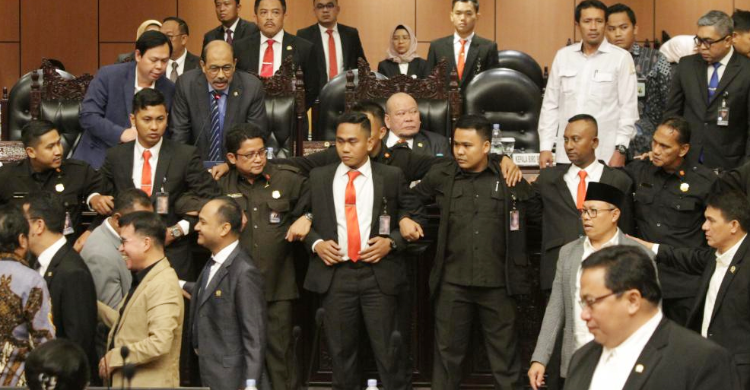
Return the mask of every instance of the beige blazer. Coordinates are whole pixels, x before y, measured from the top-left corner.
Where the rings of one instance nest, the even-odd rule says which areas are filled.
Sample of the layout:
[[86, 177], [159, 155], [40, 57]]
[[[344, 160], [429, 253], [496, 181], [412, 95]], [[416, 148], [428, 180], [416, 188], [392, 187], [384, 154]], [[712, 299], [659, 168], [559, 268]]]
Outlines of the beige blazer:
[[[130, 351], [127, 362], [136, 364], [136, 373], [131, 383], [131, 387], [179, 387], [179, 361], [184, 311], [184, 303], [177, 276], [167, 259], [157, 263], [136, 289], [124, 310], [122, 318], [117, 329], [111, 329], [108, 339], [108, 346], [114, 336], [114, 349], [107, 352], [111, 368], [115, 367], [112, 378], [114, 383], [119, 383], [122, 379], [122, 369], [123, 363], [120, 353], [120, 347], [127, 346]], [[98, 311], [100, 319], [111, 328], [117, 323], [119, 312], [98, 301]]]

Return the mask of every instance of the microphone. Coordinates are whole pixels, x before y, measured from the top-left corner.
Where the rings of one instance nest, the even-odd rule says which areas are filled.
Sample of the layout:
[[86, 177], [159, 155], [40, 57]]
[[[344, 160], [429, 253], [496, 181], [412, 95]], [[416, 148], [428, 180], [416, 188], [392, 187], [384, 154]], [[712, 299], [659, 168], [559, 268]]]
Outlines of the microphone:
[[123, 362], [123, 376], [121, 384], [121, 388], [124, 390], [125, 386], [125, 367], [127, 367], [127, 356], [128, 358], [130, 352], [128, 347], [123, 345], [120, 349], [120, 354], [122, 358]]
[[323, 323], [323, 319], [325, 315], [325, 309], [321, 307], [317, 309], [315, 317], [316, 328], [313, 340], [312, 348], [310, 358], [308, 365], [307, 376], [305, 380], [306, 387], [309, 388], [309, 383], [312, 375], [313, 363], [315, 353], [319, 348], [319, 342], [320, 334], [322, 327]]
[[293, 342], [293, 364], [292, 369], [294, 374], [293, 377], [292, 389], [296, 389], [300, 388], [299, 382], [299, 378], [302, 373], [301, 373], [299, 369], [299, 365], [297, 353], [298, 346], [302, 331], [300, 326], [294, 326], [292, 330]]
[[401, 333], [397, 330], [394, 330], [391, 334], [389, 351], [388, 351], [391, 362], [391, 366], [388, 371], [391, 378], [389, 386], [392, 387], [398, 387], [395, 383], [395, 378], [396, 380], [399, 364], [399, 352], [401, 348], [403, 342]]
[[127, 385], [128, 383], [127, 389], [131, 389], [131, 382], [136, 372], [136, 365], [132, 363], [130, 363], [123, 366], [123, 375], [127, 380]]

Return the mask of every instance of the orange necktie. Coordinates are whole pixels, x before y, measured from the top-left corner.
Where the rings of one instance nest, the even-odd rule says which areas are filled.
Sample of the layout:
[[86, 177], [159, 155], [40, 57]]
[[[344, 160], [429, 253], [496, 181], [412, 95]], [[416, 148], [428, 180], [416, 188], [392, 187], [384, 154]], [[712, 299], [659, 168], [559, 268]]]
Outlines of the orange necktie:
[[361, 173], [355, 170], [351, 170], [346, 174], [350, 177], [346, 187], [345, 198], [345, 212], [347, 228], [347, 243], [348, 255], [352, 262], [357, 262], [359, 258], [359, 253], [361, 244], [356, 205], [356, 195], [354, 185], [354, 180]]
[[577, 193], [577, 199], [576, 206], [579, 210], [583, 209], [583, 204], [585, 200], [586, 196], [586, 183], [585, 179], [587, 175], [587, 171], [582, 170], [577, 174], [580, 178]]
[[465, 63], [465, 48], [466, 40], [464, 39], [460, 39], [461, 47], [458, 58], [457, 71], [459, 79], [461, 79], [463, 74]]
[[329, 80], [334, 78], [338, 73], [338, 69], [336, 49], [335, 42], [333, 35], [333, 29], [329, 29], [326, 31], [329, 36], [328, 41], [329, 65]]
[[141, 179], [141, 188], [144, 192], [150, 196], [152, 193], [152, 186], [151, 169], [150, 162], [151, 152], [148, 150], [144, 150], [143, 155], [144, 162], [143, 163]]

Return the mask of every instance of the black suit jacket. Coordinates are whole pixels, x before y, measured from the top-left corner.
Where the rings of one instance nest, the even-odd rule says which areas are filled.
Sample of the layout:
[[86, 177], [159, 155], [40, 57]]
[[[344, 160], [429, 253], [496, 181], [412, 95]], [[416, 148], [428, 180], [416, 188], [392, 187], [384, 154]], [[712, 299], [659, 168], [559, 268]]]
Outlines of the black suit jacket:
[[[528, 215], [530, 220], [542, 226], [542, 239], [540, 277], [541, 288], [548, 290], [552, 288], [559, 252], [562, 246], [579, 238], [584, 235], [583, 227], [580, 214], [576, 207], [576, 201], [572, 196], [563, 177], [569, 168], [571, 164], [559, 164], [553, 167], [541, 170], [537, 179], [532, 185], [534, 194], [531, 200]], [[633, 181], [625, 172], [606, 166], [602, 161], [604, 168], [600, 182], [614, 186], [627, 195], [625, 204], [622, 208], [618, 225], [624, 233], [630, 234], [634, 233], [634, 222], [632, 198], [633, 188]]]
[[[260, 379], [263, 371], [264, 356], [266, 345], [266, 306], [263, 289], [263, 277], [247, 253], [238, 245], [219, 268], [207, 286], [198, 286], [194, 283], [186, 284], [186, 290], [193, 295], [190, 304], [191, 323], [189, 340], [198, 340], [198, 345], [193, 345], [199, 352], [200, 374], [204, 386], [221, 390], [233, 390], [244, 387], [245, 380], [249, 378]], [[205, 282], [208, 271], [207, 267], [198, 279]], [[197, 329], [198, 335], [192, 334]]]
[[[379, 218], [383, 213], [384, 206], [383, 199], [387, 202], [386, 212], [390, 217], [390, 238], [396, 243], [397, 248], [376, 264], [371, 265], [381, 291], [388, 295], [396, 295], [406, 283], [405, 270], [401, 253], [406, 247], [406, 240], [400, 235], [399, 222], [403, 217], [409, 217], [422, 222], [423, 208], [415, 196], [408, 191], [408, 186], [402, 171], [397, 168], [377, 163], [371, 161], [373, 186], [373, 204], [370, 236], [362, 239], [369, 239], [378, 236]], [[312, 229], [304, 241], [309, 250], [317, 240], [332, 240], [338, 242], [337, 224], [332, 185], [335, 173], [339, 164], [332, 164], [327, 166], [313, 169], [310, 174], [313, 220]], [[310, 259], [310, 263], [304, 284], [305, 289], [322, 294], [327, 293], [337, 266], [327, 266], [314, 252]]]
[[[318, 61], [316, 53], [313, 49], [313, 44], [306, 40], [295, 36], [285, 31], [283, 36], [282, 49], [283, 51], [282, 60], [291, 55], [295, 69], [300, 68], [304, 72], [305, 94], [307, 108], [311, 107], [319, 93], [320, 87], [320, 80], [318, 74]], [[237, 68], [246, 71], [256, 74], [260, 74], [259, 61], [261, 38], [260, 32], [256, 31], [248, 37], [234, 41], [234, 51], [237, 62]]]
[[[357, 29], [339, 23], [337, 26], [341, 42], [343, 58], [343, 70], [357, 69], [357, 64], [358, 58], [363, 58], [366, 62], [366, 58]], [[328, 68], [319, 25], [316, 23], [306, 28], [298, 30], [296, 35], [312, 43], [317, 59], [319, 79], [319, 84], [322, 88], [328, 81], [327, 70]], [[328, 37], [326, 36], [326, 42], [328, 42]]]
[[[429, 73], [426, 59], [414, 58], [409, 64], [407, 71], [407, 76], [415, 76], [420, 79], [426, 77]], [[401, 74], [398, 64], [388, 59], [381, 61], [378, 65], [378, 72], [390, 78]]]
[[97, 319], [97, 311], [96, 290], [93, 278], [88, 268], [77, 252], [74, 251], [70, 245], [64, 245], [53, 257], [44, 274], [44, 278], [47, 283], [50, 294], [52, 306], [52, 318], [56, 331], [56, 337], [71, 340], [80, 346], [86, 354], [92, 367], [96, 367], [98, 363], [94, 347]]
[[[211, 123], [210, 114], [211, 106], [207, 80], [201, 69], [196, 69], [185, 73], [177, 79], [175, 97], [170, 116], [170, 124], [171, 138], [178, 142], [193, 145], [197, 147], [203, 161], [208, 161], [210, 149]], [[226, 136], [233, 124], [242, 123], [253, 123], [257, 125], [263, 130], [267, 131], [267, 119], [264, 98], [264, 90], [261, 81], [256, 77], [245, 72], [236, 72], [227, 90], [227, 103], [223, 129]], [[222, 156], [226, 155], [226, 148], [222, 142]]]
[[[719, 389], [739, 389], [736, 373], [731, 362], [731, 357], [725, 349], [681, 327], [667, 319], [663, 319], [642, 351], [622, 390], [696, 390]], [[593, 341], [582, 347], [573, 355], [565, 384], [565, 390], [588, 389], [604, 347]]]
[[183, 74], [189, 71], [200, 67], [200, 57], [191, 53], [188, 50], [186, 57], [184, 65]]
[[[233, 41], [252, 35], [254, 33], [259, 31], [256, 24], [240, 18], [236, 29], [233, 33]], [[221, 25], [207, 32], [204, 36], [202, 47], [205, 47], [210, 41], [217, 40], [224, 40], [224, 29], [223, 25]]]
[[[750, 389], [750, 345], [747, 341], [750, 337], [750, 238], [746, 237], [745, 241], [741, 244], [720, 284], [706, 337], [724, 347], [731, 352], [739, 373], [743, 389]], [[716, 268], [715, 248], [703, 249], [674, 248], [661, 244], [655, 260], [692, 274], [702, 274], [701, 281], [686, 327], [700, 333], [702, 326], [705, 301], [711, 278]]]
[[429, 130], [422, 129], [415, 135], [412, 147], [412, 151], [417, 154], [430, 156], [447, 157], [451, 157], [451, 148], [448, 140], [445, 136]]
[[[702, 149], [704, 159], [703, 164], [711, 168], [733, 169], [747, 161], [750, 154], [750, 144], [747, 137], [750, 132], [750, 72], [750, 60], [735, 51], [727, 65], [713, 99], [708, 103], [708, 65], [699, 54], [683, 57], [678, 64], [669, 95], [668, 102], [664, 115], [682, 115], [690, 124], [692, 132], [690, 141], [691, 147], [688, 157], [696, 161]], [[718, 111], [724, 99], [730, 109], [728, 126], [717, 126]]]
[[[460, 87], [463, 92], [469, 83], [479, 72], [494, 68], [498, 66], [498, 51], [496, 43], [481, 37], [475, 34], [471, 41], [467, 57], [465, 61], [463, 76], [460, 79]], [[442, 58], [446, 58], [448, 65], [446, 73], [447, 80], [450, 81], [450, 73], [457, 65], [455, 60], [455, 56], [453, 44], [454, 36], [451, 35], [431, 42], [428, 54], [427, 62], [428, 66], [428, 73], [433, 69]]]

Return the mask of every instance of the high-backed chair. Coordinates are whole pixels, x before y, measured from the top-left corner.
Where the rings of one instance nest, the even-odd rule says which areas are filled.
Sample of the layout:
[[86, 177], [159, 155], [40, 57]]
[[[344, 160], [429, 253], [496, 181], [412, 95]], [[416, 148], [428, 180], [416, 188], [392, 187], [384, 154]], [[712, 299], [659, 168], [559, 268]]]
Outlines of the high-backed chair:
[[499, 63], [498, 68], [506, 68], [515, 70], [521, 72], [527, 76], [542, 89], [544, 86], [543, 72], [539, 64], [529, 55], [523, 52], [514, 50], [500, 50], [498, 53], [498, 59]]
[[510, 69], [497, 68], [483, 72], [476, 76], [466, 88], [465, 99], [465, 113], [470, 114], [481, 114], [488, 118], [491, 122], [500, 124], [503, 136], [515, 138], [515, 150], [523, 152], [539, 152], [539, 141], [537, 128], [542, 101], [542, 97], [538, 85], [523, 73]]

